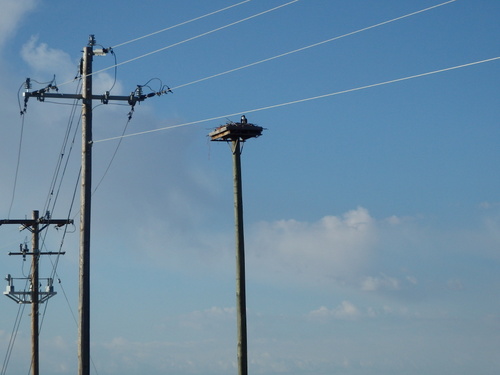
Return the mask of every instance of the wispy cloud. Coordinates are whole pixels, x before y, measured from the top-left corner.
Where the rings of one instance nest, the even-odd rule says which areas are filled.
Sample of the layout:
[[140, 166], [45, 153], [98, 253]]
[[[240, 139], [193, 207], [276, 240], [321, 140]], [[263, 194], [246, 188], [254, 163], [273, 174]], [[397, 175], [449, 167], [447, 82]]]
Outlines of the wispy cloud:
[[340, 217], [334, 216], [326, 216], [316, 222], [311, 223], [292, 220], [284, 220], [273, 222], [261, 222], [254, 229], [250, 238], [249, 252], [250, 262], [255, 268], [290, 275], [307, 282], [308, 278], [315, 281], [329, 279], [348, 279], [359, 272], [368, 259], [373, 248], [377, 241], [377, 235], [374, 220], [365, 208], [360, 207], [346, 213]]
[[333, 309], [330, 309], [322, 305], [318, 310], [314, 310], [309, 313], [309, 317], [315, 319], [322, 319], [331, 317], [339, 319], [354, 319], [360, 317], [361, 313], [355, 305], [349, 301], [342, 301], [342, 303], [337, 307]]
[[2, 2], [2, 12], [0, 12], [0, 46], [4, 44], [6, 40], [12, 36], [19, 26], [19, 22], [23, 16], [35, 8], [37, 1], [35, 0], [19, 0], [17, 1], [8, 1]]
[[67, 80], [73, 78], [77, 72], [77, 64], [71, 58], [69, 54], [59, 49], [51, 48], [44, 42], [38, 43], [38, 36], [32, 36], [28, 42], [24, 44], [21, 50], [21, 56], [26, 63], [33, 69], [35, 73], [45, 74], [49, 77], [57, 72], [60, 79]]
[[400, 281], [396, 278], [385, 275], [381, 275], [380, 277], [375, 277], [369, 276], [364, 279], [361, 284], [361, 289], [364, 291], [374, 291], [382, 289], [387, 290], [398, 290], [401, 288]]
[[[37, 75], [36, 79], [42, 79], [49, 82], [55, 74], [58, 83], [64, 83], [71, 82], [74, 78], [79, 76], [79, 57], [73, 58], [66, 52], [62, 50], [50, 47], [47, 43], [39, 42], [38, 36], [32, 36], [29, 41], [24, 44], [21, 49], [21, 56], [26, 63], [33, 69], [33, 74]], [[104, 94], [104, 92], [109, 90], [113, 87], [113, 94], [122, 94], [123, 90], [121, 82], [115, 80], [113, 76], [107, 72], [101, 72], [95, 75], [93, 86], [93, 92], [97, 94]]]

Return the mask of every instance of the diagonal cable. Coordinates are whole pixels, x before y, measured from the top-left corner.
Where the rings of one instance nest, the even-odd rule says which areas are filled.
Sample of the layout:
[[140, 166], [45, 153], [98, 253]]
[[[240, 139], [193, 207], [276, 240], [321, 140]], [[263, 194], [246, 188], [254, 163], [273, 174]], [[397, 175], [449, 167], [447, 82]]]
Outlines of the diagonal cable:
[[251, 63], [232, 69], [203, 78], [195, 80], [194, 81], [171, 88], [173, 90], [174, 90], [211, 79], [260, 64], [266, 62], [270, 61], [296, 53], [334, 41], [385, 25], [397, 21], [437, 8], [451, 3], [458, 0], [449, 0], [449, 1], [429, 7], [401, 16], [385, 21], [366, 27], [335, 37], [303, 47], [267, 58], [262, 60]]
[[224, 11], [238, 6], [253, 0], [244, 0], [242, 2], [228, 6], [224, 8], [217, 10], [195, 18], [180, 23], [148, 34], [116, 45], [110, 48], [115, 49], [124, 45], [132, 43], [152, 36], [161, 33], [175, 28], [207, 17]]
[[[227, 28], [249, 20], [268, 13], [279, 9], [297, 2], [300, 0], [292, 0], [292, 1], [253, 15], [231, 23], [217, 28], [181, 41], [161, 48], [133, 58], [111, 66], [102, 69], [94, 72], [88, 75], [89, 76], [97, 74], [108, 70], [146, 57], [157, 53], [191, 41]], [[60, 87], [66, 84], [72, 83], [73, 80], [57, 85]]]
[[240, 111], [224, 115], [186, 123], [164, 127], [136, 133], [108, 138], [94, 141], [94, 143], [104, 142], [123, 138], [136, 136], [170, 129], [192, 125], [219, 119], [239, 115], [242, 113], [251, 113], [286, 106], [314, 100], [348, 93], [376, 87], [399, 82], [454, 70], [489, 62], [499, 60], [500, 56], [496, 57], [446, 68], [418, 74], [401, 78], [394, 79], [382, 82], [330, 93], [302, 99], [282, 103], [248, 110]]

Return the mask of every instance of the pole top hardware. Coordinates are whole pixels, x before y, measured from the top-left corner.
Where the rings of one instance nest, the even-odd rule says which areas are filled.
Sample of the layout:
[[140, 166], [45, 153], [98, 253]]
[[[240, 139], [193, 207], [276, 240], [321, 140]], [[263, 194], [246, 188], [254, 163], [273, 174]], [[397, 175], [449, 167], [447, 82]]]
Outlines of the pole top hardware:
[[98, 56], [105, 56], [109, 52], [109, 48], [103, 48], [99, 49], [94, 49], [93, 51], [93, 55]]

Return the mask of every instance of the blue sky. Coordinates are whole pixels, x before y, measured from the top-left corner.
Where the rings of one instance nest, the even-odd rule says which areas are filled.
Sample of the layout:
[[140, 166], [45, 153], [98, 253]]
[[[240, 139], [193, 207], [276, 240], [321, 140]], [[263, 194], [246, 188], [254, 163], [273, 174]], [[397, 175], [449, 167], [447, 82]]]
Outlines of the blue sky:
[[[91, 264], [92, 356], [97, 374], [232, 374], [236, 372], [235, 266], [231, 153], [227, 145], [208, 141], [208, 132], [228, 120], [237, 121], [241, 114], [266, 129], [262, 137], [246, 142], [242, 155], [247, 277], [249, 372], [257, 374], [409, 374], [498, 374], [500, 363], [497, 353], [500, 342], [499, 266], [500, 230], [499, 165], [500, 2], [493, 0], [422, 1], [354, 0], [247, 1], [229, 9], [135, 41], [136, 39], [239, 3], [235, 0], [152, 1], [139, 3], [87, 1], [85, 7], [61, 1], [21, 0], [4, 4], [0, 20], [0, 105], [2, 110], [0, 204], [1, 218], [23, 218], [49, 206], [54, 218], [78, 217], [78, 202], [71, 202], [80, 164], [79, 106], [69, 136], [77, 135], [74, 147], [63, 152], [68, 162], [56, 199], [48, 194], [73, 108], [70, 101], [29, 101], [22, 133], [17, 94], [26, 77], [46, 83], [55, 75], [61, 93], [77, 92], [75, 77], [82, 49], [92, 33], [100, 45], [113, 47], [118, 62], [114, 95], [126, 95], [148, 80], [155, 91], [163, 83], [173, 88], [173, 94], [151, 98], [137, 106], [121, 143], [116, 138], [125, 130], [129, 106], [94, 104], [94, 187], [104, 177], [93, 195]], [[78, 305], [78, 228], [71, 227], [64, 238], [65, 255], [57, 263], [56, 296], [48, 302], [41, 333], [41, 372], [72, 374], [77, 369], [76, 326], [72, 316]], [[0, 226], [0, 273], [22, 278], [30, 265], [6, 254], [31, 237], [14, 226]], [[30, 317], [26, 308], [6, 373], [25, 374], [29, 369]], [[0, 299], [0, 353], [5, 353], [19, 307], [6, 297]], [[94, 94], [109, 90], [114, 82], [113, 56], [94, 58]], [[64, 232], [50, 228], [45, 231], [45, 249], [58, 249]], [[42, 262], [42, 277], [50, 276], [52, 264], [47, 257]], [[293, 53], [287, 53], [338, 37], [331, 41]]]

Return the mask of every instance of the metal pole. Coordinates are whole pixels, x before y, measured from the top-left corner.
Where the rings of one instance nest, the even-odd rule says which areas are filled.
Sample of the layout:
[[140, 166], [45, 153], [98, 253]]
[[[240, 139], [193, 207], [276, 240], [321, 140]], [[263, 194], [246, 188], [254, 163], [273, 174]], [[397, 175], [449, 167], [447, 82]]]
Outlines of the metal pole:
[[242, 189], [241, 168], [241, 149], [240, 145], [241, 141], [239, 138], [232, 139], [233, 152], [234, 197], [235, 228], [236, 232], [236, 288], [237, 310], [238, 340], [237, 352], [238, 356], [238, 375], [247, 375], [248, 371], [247, 350], [246, 304], [245, 271], [244, 244], [243, 211]]
[[78, 347], [79, 367], [79, 375], [90, 375], [90, 233], [91, 211], [91, 196], [92, 126], [92, 69], [93, 49], [91, 40], [90, 45], [84, 48], [83, 54], [82, 91], [82, 160], [81, 183], [80, 236], [80, 265], [79, 322], [79, 343]]
[[32, 315], [31, 323], [32, 325], [32, 375], [39, 375], [39, 298], [39, 269], [38, 265], [39, 261], [39, 225], [38, 221], [39, 215], [39, 211], [33, 211], [32, 214], [33, 223], [32, 230], [32, 266], [31, 289]]

